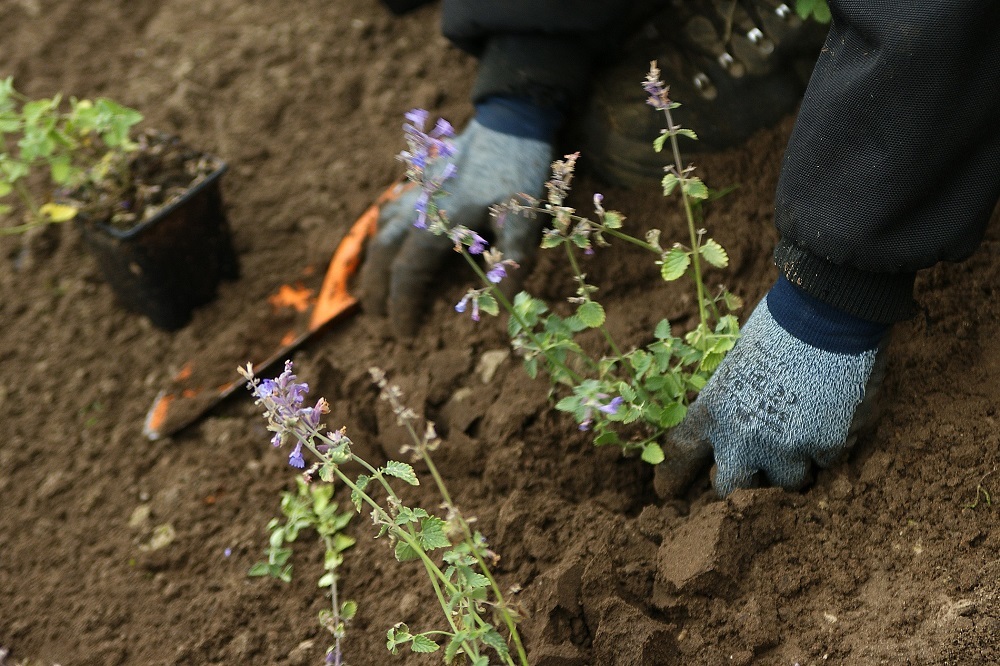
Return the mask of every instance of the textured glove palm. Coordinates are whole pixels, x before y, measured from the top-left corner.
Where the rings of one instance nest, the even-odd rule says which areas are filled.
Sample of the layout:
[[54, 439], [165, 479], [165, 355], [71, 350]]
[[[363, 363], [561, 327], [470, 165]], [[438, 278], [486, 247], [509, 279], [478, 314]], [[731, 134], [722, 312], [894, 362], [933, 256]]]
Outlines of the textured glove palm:
[[[446, 193], [438, 202], [452, 223], [465, 226], [479, 233], [491, 231], [497, 247], [505, 257], [518, 263], [522, 268], [508, 273], [504, 288], [515, 292], [530, 269], [538, 245], [542, 220], [508, 214], [500, 226], [491, 221], [489, 207], [522, 192], [537, 197], [541, 195], [549, 172], [553, 148], [547, 141], [510, 135], [490, 129], [473, 120], [455, 141], [456, 153], [450, 159], [456, 166], [456, 175], [445, 183]], [[379, 231], [371, 243], [361, 277], [364, 307], [370, 312], [388, 314], [397, 332], [403, 335], [412, 335], [418, 325], [426, 294], [453, 245], [448, 239], [413, 227], [416, 218], [415, 205], [420, 192], [412, 190], [384, 209], [379, 220]]]
[[715, 490], [724, 497], [737, 488], [757, 485], [762, 474], [767, 482], [790, 489], [802, 487], [813, 463], [826, 468], [856, 441], [858, 431], [869, 418], [873, 398], [884, 376], [885, 342], [867, 350], [850, 353], [826, 351], [799, 340], [774, 320], [766, 296], [749, 318], [734, 349], [725, 358], [678, 427], [670, 435], [667, 464], [657, 471], [657, 490], [664, 495], [676, 492], [688, 479], [681, 478], [714, 452], [716, 465]]

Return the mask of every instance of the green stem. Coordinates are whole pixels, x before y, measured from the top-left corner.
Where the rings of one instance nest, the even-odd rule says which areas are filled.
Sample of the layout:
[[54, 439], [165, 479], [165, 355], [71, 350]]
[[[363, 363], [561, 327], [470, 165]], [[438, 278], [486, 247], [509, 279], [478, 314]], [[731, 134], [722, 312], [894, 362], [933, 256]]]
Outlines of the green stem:
[[[334, 634], [335, 642], [334, 649], [337, 656], [338, 662], [342, 654], [341, 637], [341, 622], [338, 595], [338, 582], [336, 572], [336, 567], [328, 570], [331, 576], [331, 592], [332, 612], [334, 627]], [[327, 552], [335, 550], [333, 539], [324, 535], [323, 539]]]
[[692, 250], [692, 262], [696, 287], [700, 320], [702, 327], [708, 329], [708, 319], [705, 307], [704, 287], [702, 277], [698, 237], [691, 204], [684, 186], [683, 165], [677, 139], [677, 131], [673, 123], [669, 108], [664, 108], [675, 166], [680, 183], [680, 191], [688, 225]]
[[620, 240], [622, 240], [659, 254], [663, 253], [661, 249], [651, 244], [617, 230], [609, 228], [603, 225], [599, 225], [602, 233], [605, 233]]
[[497, 600], [497, 604], [509, 633], [515, 644], [522, 666], [528, 666], [527, 656], [514, 621], [507, 609], [505, 599], [488, 566], [482, 558], [476, 545], [471, 529], [465, 519], [452, 502], [450, 495], [444, 482], [425, 446], [420, 445], [420, 450], [424, 461], [432, 475], [450, 513], [457, 517], [464, 533], [464, 537], [479, 565], [482, 572], [486, 577]]
[[[414, 534], [395, 525], [388, 513], [363, 490], [359, 487], [334, 464], [333, 469], [338, 478], [375, 511], [381, 521], [390, 526], [390, 530], [395, 537], [403, 541], [414, 551], [422, 562], [446, 620], [456, 635], [460, 630], [455, 624], [446, 598], [439, 583], [443, 583], [449, 595], [460, 592], [439, 568], [428, 556]], [[334, 443], [316, 430], [310, 429], [310, 436], [304, 436], [295, 430], [296, 438], [320, 460], [326, 460], [325, 456], [315, 447], [312, 440], [317, 437], [332, 444]], [[373, 478], [377, 478], [393, 499], [399, 499], [381, 473], [366, 461], [351, 453], [351, 459], [357, 462], [372, 473]], [[478, 647], [464, 640], [462, 645], [467, 654], [478, 654]], [[488, 624], [470, 607], [469, 612], [480, 627]], [[411, 436], [416, 438], [416, 434], [411, 425], [407, 423]]]

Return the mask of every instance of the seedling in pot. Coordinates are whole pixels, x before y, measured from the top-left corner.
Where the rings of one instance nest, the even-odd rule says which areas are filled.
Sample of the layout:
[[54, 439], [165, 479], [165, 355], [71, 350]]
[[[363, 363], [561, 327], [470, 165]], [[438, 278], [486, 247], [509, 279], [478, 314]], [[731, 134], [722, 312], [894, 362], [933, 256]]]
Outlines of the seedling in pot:
[[0, 234], [21, 233], [43, 225], [69, 221], [75, 217], [79, 209], [76, 205], [57, 202], [59, 192], [68, 192], [107, 178], [113, 166], [138, 146], [130, 138], [130, 130], [144, 118], [140, 113], [107, 98], [92, 100], [69, 99], [69, 109], [65, 110], [61, 95], [33, 100], [14, 90], [12, 76], [0, 82], [0, 214], [9, 215], [15, 208], [8, 202], [14, 197], [21, 201], [25, 216], [25, 223], [0, 229]]

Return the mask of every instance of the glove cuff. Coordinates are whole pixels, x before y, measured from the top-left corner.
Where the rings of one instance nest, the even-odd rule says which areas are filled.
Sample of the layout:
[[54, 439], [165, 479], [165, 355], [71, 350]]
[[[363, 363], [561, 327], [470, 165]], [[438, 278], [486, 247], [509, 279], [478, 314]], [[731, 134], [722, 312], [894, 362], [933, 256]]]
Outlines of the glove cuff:
[[848, 354], [859, 354], [877, 348], [892, 325], [866, 320], [843, 311], [813, 297], [781, 276], [766, 296], [767, 307], [772, 317], [778, 325], [794, 337], [811, 346], [831, 353]]
[[477, 122], [487, 128], [508, 135], [552, 143], [555, 135], [563, 121], [563, 115], [553, 107], [545, 107], [535, 104], [525, 97], [495, 95], [487, 98], [475, 104]]

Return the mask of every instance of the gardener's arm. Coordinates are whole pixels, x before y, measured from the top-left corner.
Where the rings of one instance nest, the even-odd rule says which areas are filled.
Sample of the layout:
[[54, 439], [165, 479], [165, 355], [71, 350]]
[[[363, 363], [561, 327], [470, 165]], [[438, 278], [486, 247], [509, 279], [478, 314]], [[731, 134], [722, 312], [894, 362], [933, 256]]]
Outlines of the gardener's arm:
[[888, 329], [914, 312], [912, 290], [916, 272], [943, 260], [962, 260], [976, 248], [1000, 193], [1000, 20], [1000, 4], [987, 0], [978, 2], [900, 1], [888, 5], [850, 0], [829, 0], [834, 17], [827, 44], [817, 64], [786, 153], [776, 199], [776, 220], [781, 236], [775, 255], [781, 278], [751, 316], [737, 345], [719, 368], [676, 431], [669, 462], [658, 473], [661, 492], [676, 490], [681, 480], [669, 470], [690, 469], [691, 461], [715, 451], [717, 491], [723, 495], [761, 480], [790, 488], [802, 486], [813, 463], [826, 467], [851, 443], [878, 383]]
[[[549, 173], [555, 137], [568, 114], [581, 103], [595, 61], [609, 44], [608, 29], [618, 23], [623, 9], [601, 0], [580, 1], [568, 12], [563, 1], [514, 0], [502, 3], [467, 0], [445, 0], [442, 13], [443, 33], [457, 45], [481, 59], [472, 95], [476, 116], [456, 140], [457, 153], [452, 158], [458, 174], [446, 183], [446, 194], [439, 203], [451, 221], [479, 232], [491, 231], [496, 247], [520, 266], [500, 286], [509, 292], [516, 291], [530, 269], [540, 237], [541, 218], [507, 216], [502, 226], [490, 230], [489, 207], [521, 193], [540, 197]], [[445, 239], [414, 229], [416, 191], [385, 209], [362, 272], [363, 303], [368, 311], [389, 315], [398, 333], [413, 335], [429, 289], [452, 245]]]

